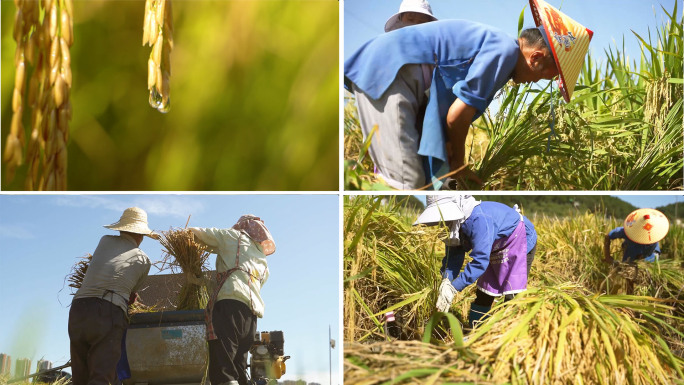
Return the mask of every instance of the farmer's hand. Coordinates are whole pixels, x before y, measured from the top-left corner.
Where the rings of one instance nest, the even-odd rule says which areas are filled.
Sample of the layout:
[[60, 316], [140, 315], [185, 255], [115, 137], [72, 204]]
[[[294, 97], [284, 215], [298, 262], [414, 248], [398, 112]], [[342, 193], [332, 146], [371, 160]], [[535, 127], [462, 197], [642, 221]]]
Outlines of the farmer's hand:
[[447, 312], [450, 307], [456, 292], [456, 290], [448, 279], [444, 278], [441, 283], [439, 289], [439, 293], [436, 305], [437, 310], [441, 312]]
[[137, 292], [132, 292], [129, 297], [128, 304], [128, 305], [132, 305], [134, 303], [138, 300], [138, 296]]
[[473, 181], [478, 187], [482, 187], [483, 182], [478, 175], [467, 167], [464, 168], [464, 169], [455, 174], [453, 178], [457, 180], [460, 186], [459, 189], [467, 189]]
[[202, 276], [198, 277], [191, 273], [185, 273], [187, 283], [194, 284], [200, 286], [206, 285], [205, 279]]

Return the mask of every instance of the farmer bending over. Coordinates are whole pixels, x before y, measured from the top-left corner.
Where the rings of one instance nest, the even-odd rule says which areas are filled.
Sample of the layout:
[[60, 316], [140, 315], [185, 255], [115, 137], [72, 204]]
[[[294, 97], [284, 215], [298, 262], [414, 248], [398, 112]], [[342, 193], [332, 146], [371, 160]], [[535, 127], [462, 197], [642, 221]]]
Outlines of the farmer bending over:
[[642, 259], [649, 262], [655, 261], [661, 253], [659, 243], [666, 235], [669, 229], [669, 221], [660, 211], [653, 209], [638, 209], [628, 215], [622, 227], [618, 227], [612, 230], [605, 236], [604, 243], [604, 252], [605, 262], [611, 265], [614, 261], [610, 253], [610, 245], [612, 240], [617, 239], [624, 239], [622, 246], [622, 262], [630, 263]]
[[[443, 183], [437, 179], [451, 171], [460, 170], [456, 177], [482, 183], [476, 175], [464, 166], [465, 142], [470, 124], [484, 112], [498, 91], [511, 79], [517, 83], [537, 82], [542, 79], [551, 79], [560, 73], [564, 96], [568, 102], [581, 67], [575, 57], [583, 59], [592, 33], [542, 1], [530, 0], [536, 8], [538, 2], [542, 11], [535, 15], [539, 28], [525, 29], [517, 40], [493, 27], [465, 20], [443, 20], [403, 28], [376, 37], [365, 44], [346, 60], [344, 65], [345, 87], [355, 94], [361, 126], [365, 140], [377, 124], [378, 130], [373, 135], [369, 152], [379, 175], [392, 187], [398, 189], [415, 189], [433, 182], [434, 189], [439, 189]], [[573, 38], [568, 47], [563, 49], [557, 41], [569, 33]], [[573, 63], [572, 69], [558, 66], [554, 55], [561, 58], [568, 57], [563, 63]], [[548, 35], [555, 39], [550, 46]], [[422, 71], [426, 64], [430, 71]]]
[[135, 301], [137, 290], [149, 272], [151, 262], [144, 252], [139, 248], [144, 236], [156, 238], [156, 234], [148, 228], [146, 211], [133, 206], [125, 210], [119, 221], [103, 227], [119, 231], [120, 235], [109, 235], [103, 236], [93, 254], [81, 286], [74, 296], [69, 314], [68, 329], [70, 340], [72, 379], [73, 385], [98, 384], [106, 385], [118, 383], [116, 368], [122, 354], [122, 340], [128, 325], [127, 315], [128, 305]]
[[[535, 254], [537, 235], [533, 225], [529, 220], [515, 209], [498, 202], [481, 202], [468, 195], [454, 196], [427, 196], [427, 207], [414, 224], [438, 225], [444, 222], [449, 228], [449, 235], [445, 241], [446, 255], [443, 260], [441, 272], [443, 277], [436, 306], [439, 311], [444, 312], [448, 311], [455, 294], [477, 281], [476, 298], [469, 313], [469, 324], [472, 329], [491, 308], [495, 297], [504, 296], [506, 300], [513, 298], [514, 294], [526, 290], [529, 271]], [[472, 259], [461, 273], [465, 257], [468, 250]]]
[[207, 336], [209, 343], [209, 379], [212, 384], [249, 385], [246, 374], [247, 364], [247, 354], [254, 341], [257, 319], [263, 317], [264, 303], [260, 295], [260, 290], [269, 275], [266, 257], [275, 252], [275, 244], [271, 235], [261, 219], [252, 215], [243, 215], [233, 227], [228, 229], [206, 228], [190, 228], [196, 242], [207, 246], [209, 252], [217, 254], [216, 263], [216, 283], [206, 308]]

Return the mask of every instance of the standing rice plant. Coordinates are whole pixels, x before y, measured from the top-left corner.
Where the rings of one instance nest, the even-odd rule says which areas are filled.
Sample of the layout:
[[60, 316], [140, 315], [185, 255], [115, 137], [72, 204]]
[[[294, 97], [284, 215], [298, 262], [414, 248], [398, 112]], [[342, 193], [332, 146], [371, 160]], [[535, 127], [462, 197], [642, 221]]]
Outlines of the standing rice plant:
[[173, 33], [172, 4], [171, 0], [146, 0], [143, 27], [143, 38], [142, 42], [143, 46], [147, 44], [152, 48], [148, 62], [148, 80], [147, 85], [149, 92], [149, 102], [152, 107], [163, 113], [167, 113], [170, 109], [170, 53], [173, 48]]
[[435, 247], [438, 243], [439, 229], [429, 228], [417, 230], [410, 225], [416, 214], [405, 206], [408, 197], [357, 196], [345, 198], [344, 235], [344, 308], [345, 340], [385, 339], [382, 316], [388, 311], [394, 311], [398, 325], [401, 329], [401, 339], [416, 338], [421, 335], [425, 322], [433, 311], [436, 297], [436, 288], [440, 281], [439, 272], [441, 257], [435, 258]]
[[[13, 177], [16, 169], [26, 160], [28, 164], [28, 174], [25, 181], [25, 189], [30, 190], [66, 190], [68, 125], [72, 112], [70, 98], [72, 82], [70, 48], [73, 43], [73, 7], [72, 0], [15, 0], [16, 12], [13, 37], [17, 44], [14, 63], [16, 71], [12, 103], [13, 116], [10, 130], [6, 141], [4, 159], [7, 165], [7, 176], [10, 181]], [[31, 133], [25, 155], [24, 108], [27, 103], [30, 108]], [[27, 76], [31, 74], [27, 87]]]
[[187, 229], [171, 229], [168, 231], [161, 231], [159, 240], [164, 249], [164, 257], [162, 261], [162, 266], [167, 266], [174, 272], [178, 272], [177, 269], [185, 275], [185, 282], [179, 291], [177, 310], [183, 310], [202, 309], [206, 307], [208, 299], [207, 287], [195, 283], [197, 278], [203, 278], [204, 271], [208, 270], [206, 265], [209, 254], [206, 250], [206, 247], [195, 242], [194, 237], [191, 231]]

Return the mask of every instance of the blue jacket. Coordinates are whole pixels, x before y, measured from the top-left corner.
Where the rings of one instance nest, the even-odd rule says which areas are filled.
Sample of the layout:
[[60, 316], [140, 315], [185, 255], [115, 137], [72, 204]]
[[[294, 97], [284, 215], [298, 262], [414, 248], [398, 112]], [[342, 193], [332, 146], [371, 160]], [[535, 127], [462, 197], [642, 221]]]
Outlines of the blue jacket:
[[[460, 227], [460, 235], [461, 245], [446, 248], [446, 255], [442, 262], [442, 271], [445, 277], [451, 280], [456, 290], [460, 291], [476, 281], [487, 269], [492, 248], [495, 241], [510, 236], [520, 222], [520, 214], [512, 208], [502, 203], [482, 201], [480, 205], [476, 206], [472, 213]], [[528, 252], [536, 246], [537, 234], [533, 225], [526, 216], [522, 216], [525, 226]], [[463, 272], [459, 275], [467, 251], [470, 251], [470, 256], [473, 260], [467, 264]]]
[[474, 119], [478, 118], [492, 101], [496, 93], [511, 77], [520, 52], [517, 40], [497, 29], [479, 23], [463, 20], [443, 20], [407, 27], [380, 35], [365, 44], [344, 62], [345, 87], [350, 90], [352, 83], [373, 99], [379, 99], [394, 80], [401, 67], [407, 64], [430, 64], [435, 66], [423, 126], [418, 154], [433, 158], [430, 163], [431, 174], [437, 174], [437, 170], [443, 167], [442, 172], [448, 171], [446, 146], [446, 116], [449, 108], [457, 98], [477, 110]]
[[661, 252], [658, 241], [657, 243], [645, 245], [639, 244], [630, 240], [626, 235], [623, 227], [619, 227], [612, 230], [608, 235], [610, 239], [624, 239], [623, 246], [623, 262], [628, 262], [643, 258], [647, 261], [652, 262], [656, 259], [656, 254], [660, 254]]

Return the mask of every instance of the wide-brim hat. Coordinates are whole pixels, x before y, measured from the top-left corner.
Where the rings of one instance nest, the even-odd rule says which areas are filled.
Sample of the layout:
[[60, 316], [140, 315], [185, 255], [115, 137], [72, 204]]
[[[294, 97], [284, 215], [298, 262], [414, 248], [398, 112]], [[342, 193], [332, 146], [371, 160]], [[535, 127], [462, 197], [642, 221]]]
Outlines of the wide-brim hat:
[[633, 242], [645, 245], [657, 243], [665, 237], [669, 229], [669, 222], [665, 215], [659, 211], [654, 209], [645, 208], [636, 210], [629, 214], [625, 220], [624, 225], [624, 230], [627, 237]]
[[431, 8], [429, 4], [426, 0], [404, 0], [401, 4], [398, 12], [391, 16], [387, 21], [384, 28], [385, 32], [388, 32], [395, 29], [396, 24], [400, 21], [399, 18], [400, 14], [407, 12], [414, 12], [423, 14], [428, 16], [434, 21], [438, 20], [433, 14]]
[[137, 207], [132, 207], [124, 210], [123, 214], [118, 221], [112, 224], [102, 226], [112, 230], [122, 231], [145, 235], [155, 239], [157, 239], [159, 235], [148, 227], [147, 216], [146, 212], [142, 209]]
[[537, 26], [543, 28], [552, 53], [559, 72], [558, 82], [560, 91], [565, 101], [569, 102], [583, 64], [593, 32], [542, 0], [529, 0], [533, 17]]
[[426, 198], [427, 207], [420, 215], [414, 224], [436, 225], [442, 222], [455, 221], [465, 219], [465, 215], [459, 206], [453, 201], [453, 197], [449, 196], [438, 196], [428, 195]]

